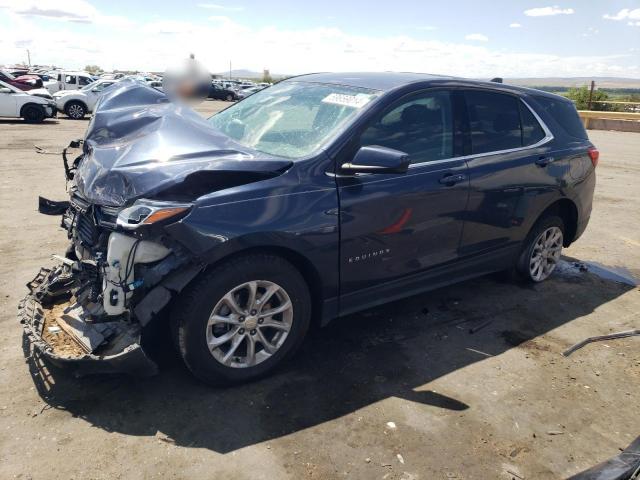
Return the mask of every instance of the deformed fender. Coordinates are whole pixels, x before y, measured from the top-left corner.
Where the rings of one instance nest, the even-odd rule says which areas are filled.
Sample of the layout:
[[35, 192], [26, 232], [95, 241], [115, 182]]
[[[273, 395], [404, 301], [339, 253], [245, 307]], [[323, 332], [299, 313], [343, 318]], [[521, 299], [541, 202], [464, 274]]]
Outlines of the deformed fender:
[[622, 452], [618, 455], [598, 465], [571, 477], [567, 480], [631, 480], [634, 473], [638, 473], [640, 469], [640, 435]]

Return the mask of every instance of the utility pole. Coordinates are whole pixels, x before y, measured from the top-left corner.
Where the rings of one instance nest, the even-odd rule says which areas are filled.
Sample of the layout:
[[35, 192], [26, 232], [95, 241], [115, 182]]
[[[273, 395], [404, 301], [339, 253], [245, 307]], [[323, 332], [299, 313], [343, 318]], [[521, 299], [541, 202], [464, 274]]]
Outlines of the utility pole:
[[589, 97], [588, 102], [588, 110], [591, 110], [592, 108], [592, 99], [595, 86], [595, 81], [591, 81]]
[[28, 63], [29, 67], [31, 67], [31, 62], [30, 53], [29, 49], [25, 50], [27, 51]]
[[229, 66], [229, 80], [233, 79], [232, 78], [232, 63], [230, 59]]

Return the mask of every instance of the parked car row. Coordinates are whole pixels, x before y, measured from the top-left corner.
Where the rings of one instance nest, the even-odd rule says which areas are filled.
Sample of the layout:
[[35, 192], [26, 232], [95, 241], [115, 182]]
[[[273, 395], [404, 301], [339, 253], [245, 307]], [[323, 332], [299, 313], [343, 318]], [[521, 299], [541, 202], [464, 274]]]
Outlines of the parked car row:
[[271, 84], [263, 83], [258, 84], [250, 82], [243, 82], [227, 80], [213, 80], [211, 86], [209, 94], [209, 98], [230, 101], [237, 101], [265, 88]]
[[[28, 121], [40, 121], [56, 115], [56, 111], [49, 113], [45, 107], [55, 105], [54, 109], [73, 119], [81, 119], [92, 112], [101, 94], [104, 89], [125, 78], [132, 78], [163, 92], [163, 80], [161, 76], [148, 73], [129, 75], [122, 73], [107, 73], [97, 76], [84, 71], [52, 70], [41, 68], [32, 70], [24, 68], [14, 68], [12, 69], [0, 69], [0, 80], [3, 84], [3, 116], [23, 118]], [[271, 85], [267, 83], [256, 83], [248, 81], [213, 79], [208, 94], [208, 98], [227, 101], [238, 101]], [[42, 106], [24, 108], [25, 116], [21, 113], [24, 105], [39, 104], [33, 97], [43, 97]], [[15, 90], [27, 92], [30, 96], [15, 97]], [[13, 111], [14, 102], [19, 110]]]

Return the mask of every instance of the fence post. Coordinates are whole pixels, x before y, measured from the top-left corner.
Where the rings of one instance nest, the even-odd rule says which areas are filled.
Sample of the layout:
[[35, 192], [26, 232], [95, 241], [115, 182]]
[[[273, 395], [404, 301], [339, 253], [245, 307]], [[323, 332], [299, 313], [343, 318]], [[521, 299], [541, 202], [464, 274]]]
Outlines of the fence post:
[[590, 90], [588, 104], [588, 110], [591, 110], [592, 108], [592, 101], [593, 93], [595, 85], [595, 81], [591, 80]]

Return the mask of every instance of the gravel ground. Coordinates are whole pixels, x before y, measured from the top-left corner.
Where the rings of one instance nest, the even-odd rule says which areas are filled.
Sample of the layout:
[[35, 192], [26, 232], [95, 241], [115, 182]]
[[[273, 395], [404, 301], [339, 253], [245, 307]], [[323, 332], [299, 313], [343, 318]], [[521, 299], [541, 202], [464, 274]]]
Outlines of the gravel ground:
[[[65, 199], [61, 157], [34, 153], [33, 144], [55, 152], [73, 138], [81, 137], [88, 122], [63, 118], [39, 126], [0, 120], [0, 325], [6, 334], [0, 338], [0, 473], [1, 479], [201, 479], [227, 478], [244, 479], [358, 478], [367, 479], [557, 479], [566, 477], [614, 455], [639, 435], [640, 358], [638, 337], [592, 344], [564, 359], [560, 352], [586, 337], [640, 327], [640, 294], [630, 277], [640, 278], [640, 159], [640, 134], [590, 131], [591, 138], [602, 151], [592, 223], [580, 241], [566, 251], [561, 271], [546, 283], [534, 286], [517, 285], [493, 276], [469, 281], [340, 319], [310, 337], [301, 353], [274, 376], [250, 385], [216, 390], [197, 383], [167, 349], [167, 362], [158, 376], [142, 380], [119, 376], [74, 378], [62, 371], [26, 359], [21, 330], [15, 318], [16, 305], [26, 291], [24, 285], [42, 265], [51, 264], [50, 254], [63, 252], [67, 240], [56, 219], [36, 213], [38, 194], [54, 199]], [[200, 112], [214, 112], [226, 104], [210, 101], [198, 107]], [[574, 266], [577, 261], [587, 266], [586, 272]]]

